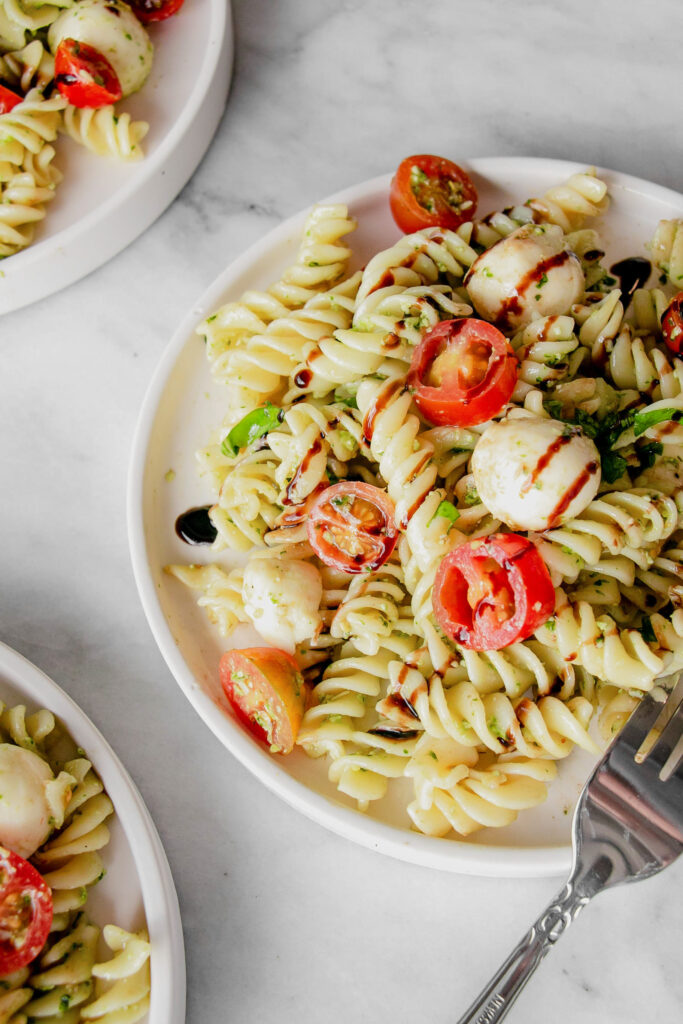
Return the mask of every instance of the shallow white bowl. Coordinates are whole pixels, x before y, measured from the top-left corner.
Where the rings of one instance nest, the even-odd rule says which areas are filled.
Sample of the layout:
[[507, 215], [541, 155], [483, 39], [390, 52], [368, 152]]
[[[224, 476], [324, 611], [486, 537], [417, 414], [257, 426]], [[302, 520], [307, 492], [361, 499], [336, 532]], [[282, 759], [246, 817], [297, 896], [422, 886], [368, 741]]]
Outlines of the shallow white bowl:
[[234, 52], [230, 0], [187, 0], [178, 15], [149, 28], [156, 49], [152, 73], [140, 92], [123, 101], [120, 106], [134, 118], [148, 121], [151, 129], [144, 141], [145, 159], [137, 163], [125, 163], [96, 156], [64, 135], [57, 139], [55, 163], [65, 174], [30, 247], [0, 262], [0, 314], [17, 309], [70, 285], [106, 262], [138, 237], [173, 201], [201, 161], [222, 116], [230, 82]]
[[[221, 389], [211, 382], [202, 340], [195, 332], [196, 324], [224, 301], [237, 298], [245, 289], [267, 287], [293, 259], [307, 210], [275, 229], [221, 273], [184, 320], [166, 350], [145, 398], [132, 451], [128, 499], [129, 535], [134, 570], [143, 606], [162, 654], [188, 699], [212, 731], [256, 776], [291, 805], [337, 833], [376, 850], [423, 865], [465, 873], [521, 877], [566, 872], [570, 864], [570, 824], [573, 807], [593, 760], [578, 749], [559, 768], [559, 778], [550, 788], [547, 803], [524, 813], [509, 828], [482, 830], [466, 841], [433, 838], [411, 832], [398, 786], [392, 782], [393, 795], [373, 805], [369, 816], [356, 812], [327, 780], [327, 763], [310, 759], [299, 750], [285, 758], [275, 758], [249, 736], [225, 711], [216, 669], [221, 653], [229, 647], [196, 606], [194, 594], [162, 571], [167, 563], [213, 561], [209, 548], [189, 548], [175, 536], [174, 521], [183, 510], [215, 501], [207, 483], [198, 479], [194, 454], [225, 414]], [[612, 196], [611, 210], [601, 230], [610, 258], [644, 254], [658, 219], [683, 213], [683, 197], [664, 188], [617, 172], [604, 171]], [[475, 180], [480, 196], [479, 215], [539, 195], [584, 166], [560, 161], [514, 157], [475, 159], [465, 166]], [[360, 223], [350, 242], [355, 254], [354, 268], [400, 236], [388, 210], [389, 175], [356, 186], [324, 201], [347, 203]], [[257, 641], [256, 634], [242, 626], [232, 636], [233, 647]], [[169, 468], [176, 474], [171, 482], [164, 479]]]
[[111, 922], [131, 931], [148, 927], [151, 943], [151, 996], [149, 1013], [140, 1024], [184, 1024], [186, 991], [183, 935], [177, 897], [171, 873], [157, 831], [138, 791], [122, 764], [105, 739], [74, 701], [39, 669], [6, 645], [0, 643], [0, 700], [9, 705], [23, 703], [31, 712], [44, 707], [55, 714], [78, 746], [82, 747], [103, 782], [115, 808], [115, 816], [108, 820], [111, 838], [102, 855], [106, 868], [106, 877], [88, 894], [88, 915], [100, 926]]

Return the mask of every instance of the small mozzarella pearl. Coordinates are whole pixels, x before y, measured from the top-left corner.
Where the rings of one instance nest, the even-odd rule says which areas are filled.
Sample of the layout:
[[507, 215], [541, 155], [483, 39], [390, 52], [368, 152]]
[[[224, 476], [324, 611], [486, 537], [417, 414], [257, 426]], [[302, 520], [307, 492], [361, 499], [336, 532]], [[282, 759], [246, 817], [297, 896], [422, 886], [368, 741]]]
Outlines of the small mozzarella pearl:
[[565, 314], [584, 292], [585, 280], [579, 260], [568, 248], [561, 229], [555, 225], [528, 224], [518, 229], [483, 253], [471, 267], [465, 282], [468, 294], [479, 315], [503, 329], [519, 329], [540, 317]]
[[522, 417], [505, 419], [488, 427], [476, 447], [472, 457], [472, 469], [479, 497], [492, 515], [514, 529], [520, 530], [541, 531], [558, 526], [581, 513], [596, 495], [600, 481], [600, 459], [596, 446], [580, 429], [548, 418]]

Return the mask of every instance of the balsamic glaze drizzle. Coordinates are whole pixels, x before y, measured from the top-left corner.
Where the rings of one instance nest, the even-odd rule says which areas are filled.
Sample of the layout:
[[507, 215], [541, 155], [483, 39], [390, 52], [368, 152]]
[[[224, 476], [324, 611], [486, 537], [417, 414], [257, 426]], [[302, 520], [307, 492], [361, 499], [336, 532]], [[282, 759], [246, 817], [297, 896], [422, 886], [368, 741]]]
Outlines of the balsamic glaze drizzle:
[[610, 271], [619, 279], [622, 302], [626, 309], [635, 290], [645, 286], [650, 276], [652, 268], [650, 261], [642, 257], [631, 257], [619, 261], [611, 266]]
[[176, 534], [186, 543], [193, 545], [209, 545], [214, 543], [218, 532], [209, 517], [209, 510], [211, 506], [205, 506], [190, 509], [178, 516], [175, 523]]

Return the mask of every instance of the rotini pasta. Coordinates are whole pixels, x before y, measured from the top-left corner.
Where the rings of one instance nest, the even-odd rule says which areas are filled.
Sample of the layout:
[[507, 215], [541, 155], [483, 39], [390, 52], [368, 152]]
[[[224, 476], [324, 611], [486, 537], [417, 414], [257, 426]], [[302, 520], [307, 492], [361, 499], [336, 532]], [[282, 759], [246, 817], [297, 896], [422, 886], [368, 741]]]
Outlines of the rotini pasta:
[[[19, 843], [19, 836], [34, 836], [31, 848], [25, 851], [51, 891], [53, 914], [46, 945], [28, 966], [3, 979], [0, 1001], [0, 1020], [13, 1024], [31, 1021], [57, 1021], [73, 1024], [90, 1019], [139, 1021], [146, 1011], [145, 997], [149, 991], [148, 942], [108, 925], [104, 935], [112, 949], [122, 949], [130, 943], [135, 952], [126, 971], [123, 963], [95, 964], [100, 929], [90, 921], [84, 909], [90, 888], [102, 878], [106, 870], [99, 852], [110, 841], [106, 822], [113, 812], [112, 804], [92, 766], [44, 708], [29, 715], [23, 705], [5, 707], [0, 702], [0, 748], [4, 751], [16, 749], [33, 759], [23, 770], [21, 762], [13, 762], [16, 775], [26, 770], [34, 781], [28, 790], [20, 785], [18, 806], [13, 786], [5, 784], [3, 795], [2, 843]], [[51, 779], [44, 788], [50, 812], [47, 838], [33, 850], [36, 840], [35, 822], [40, 822], [42, 798], [34, 780], [40, 776]], [[111, 978], [126, 978], [93, 1003], [94, 977]], [[104, 1013], [136, 1004], [144, 1010], [138, 1016], [108, 1017]], [[79, 755], [65, 760], [65, 752]]]
[[81, 1016], [84, 1021], [99, 1021], [103, 1024], [117, 1024], [124, 1021], [128, 1024], [137, 1024], [147, 1013], [150, 1003], [150, 973], [149, 962], [151, 949], [146, 931], [131, 933], [113, 925], [106, 925], [103, 931], [105, 941], [115, 955], [107, 961], [93, 964], [92, 975], [96, 980], [96, 998], [81, 1009]]
[[660, 220], [651, 243], [651, 250], [655, 263], [671, 283], [679, 288], [683, 279], [683, 219]]
[[35, 39], [23, 48], [6, 53], [0, 56], [0, 77], [11, 86], [18, 89], [25, 95], [33, 88], [37, 89], [42, 93], [54, 77], [54, 58], [39, 39]]
[[146, 121], [132, 121], [128, 112], [117, 112], [113, 105], [96, 108], [79, 108], [69, 105], [64, 109], [63, 131], [75, 141], [97, 155], [110, 157], [125, 161], [137, 161], [145, 158], [141, 143], [150, 129]]
[[[680, 361], [663, 344], [661, 321], [670, 300], [670, 286], [624, 290], [603, 263], [605, 251], [597, 228], [585, 224], [608, 210], [607, 186], [591, 169], [536, 198], [453, 229], [425, 227], [375, 255], [350, 279], [316, 278], [314, 291], [289, 292], [280, 285], [226, 304], [200, 326], [212, 371], [226, 391], [226, 417], [199, 460], [215, 485], [217, 500], [208, 513], [218, 533], [211, 554], [227, 547], [246, 553], [246, 567], [172, 565], [168, 571], [201, 594], [199, 601], [224, 634], [245, 620], [289, 656], [294, 651], [308, 689], [296, 742], [307, 754], [328, 759], [330, 782], [364, 811], [394, 787], [412, 787], [405, 814], [414, 827], [434, 837], [504, 826], [545, 799], [556, 765], [578, 747], [596, 756], [601, 740], [620, 728], [642, 694], [683, 663], [683, 378]], [[536, 588], [526, 585], [525, 628], [495, 640], [519, 611], [516, 558], [534, 560]], [[468, 409], [499, 364], [510, 385], [480, 416]], [[657, 232], [660, 267], [675, 266], [677, 235], [668, 226]], [[505, 356], [485, 347], [494, 322], [503, 336]], [[347, 271], [348, 252], [325, 251], [340, 278]], [[339, 237], [353, 222], [345, 208], [333, 215]], [[474, 342], [459, 333], [479, 324]], [[516, 554], [498, 561], [495, 545]]]
[[[29, 245], [33, 238], [35, 227], [45, 216], [45, 205], [54, 198], [54, 183], [48, 186], [40, 186], [32, 173], [20, 172], [9, 179], [0, 190], [0, 256], [8, 256]], [[41, 173], [48, 175], [47, 167], [43, 166]]]

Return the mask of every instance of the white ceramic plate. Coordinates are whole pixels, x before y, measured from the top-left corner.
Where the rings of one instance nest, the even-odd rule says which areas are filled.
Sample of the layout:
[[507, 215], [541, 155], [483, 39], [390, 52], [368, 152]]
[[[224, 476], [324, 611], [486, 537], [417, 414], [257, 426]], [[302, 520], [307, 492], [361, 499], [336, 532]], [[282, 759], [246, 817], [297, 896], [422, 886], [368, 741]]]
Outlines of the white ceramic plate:
[[118, 758], [102, 735], [69, 696], [36, 667], [9, 647], [0, 642], [0, 700], [9, 705], [23, 703], [32, 711], [45, 708], [53, 712], [91, 761], [114, 805], [116, 815], [107, 821], [112, 839], [102, 853], [107, 871], [105, 877], [88, 895], [88, 913], [97, 924], [114, 923], [131, 931], [148, 927], [151, 943], [151, 1008], [141, 1024], [185, 1024], [185, 961], [182, 928], [177, 898], [170, 870], [157, 831], [138, 791]]
[[[174, 522], [180, 512], [215, 500], [207, 484], [198, 479], [194, 454], [224, 415], [222, 391], [211, 382], [202, 341], [193, 328], [223, 301], [236, 299], [245, 289], [267, 287], [293, 259], [307, 210], [278, 227], [223, 271], [186, 318], [167, 349], [146, 396], [135, 439], [129, 478], [129, 531], [133, 565], [143, 605], [159, 647], [184, 693], [212, 731], [257, 777], [290, 804], [336, 832], [379, 851], [424, 865], [474, 874], [516, 876], [563, 873], [570, 866], [570, 816], [592, 760], [578, 749], [559, 767], [560, 775], [543, 806], [522, 813], [512, 827], [480, 831], [466, 841], [428, 837], [411, 832], [403, 802], [389, 797], [372, 805], [371, 817], [355, 811], [327, 780], [327, 764], [297, 751], [285, 758], [274, 758], [247, 735], [222, 709], [217, 667], [220, 655], [228, 646], [195, 605], [195, 595], [162, 571], [165, 563], [212, 560], [208, 548], [189, 548], [175, 535]], [[683, 213], [683, 197], [663, 188], [616, 172], [604, 172], [612, 194], [612, 208], [601, 230], [610, 259], [642, 254], [659, 218]], [[528, 158], [486, 158], [466, 163], [480, 193], [480, 215], [542, 193], [584, 166], [557, 161]], [[360, 224], [351, 238], [355, 268], [400, 236], [388, 209], [389, 175], [344, 191], [328, 201], [347, 203]], [[245, 646], [257, 638], [247, 627], [240, 627], [232, 637], [234, 646]], [[176, 474], [171, 482], [164, 480], [169, 468]]]
[[30, 247], [0, 262], [0, 315], [36, 301], [81, 279], [127, 246], [153, 222], [175, 198], [195, 170], [210, 143], [224, 109], [232, 71], [233, 41], [230, 0], [187, 0], [178, 15], [149, 28], [155, 47], [155, 59], [150, 78], [139, 92], [119, 105], [134, 118], [148, 121], [151, 129], [144, 141], [145, 159], [137, 163], [125, 163], [96, 156], [64, 135], [57, 140], [55, 162], [65, 175]]

